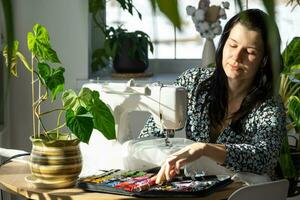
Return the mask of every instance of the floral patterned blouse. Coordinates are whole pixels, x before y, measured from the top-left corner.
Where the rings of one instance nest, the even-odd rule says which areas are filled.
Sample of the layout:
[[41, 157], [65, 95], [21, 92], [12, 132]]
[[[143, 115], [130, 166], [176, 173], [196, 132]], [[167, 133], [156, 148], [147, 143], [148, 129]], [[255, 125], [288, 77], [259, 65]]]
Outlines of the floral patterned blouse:
[[[274, 170], [277, 164], [278, 159], [283, 138], [286, 133], [285, 124], [286, 114], [281, 99], [273, 97], [266, 100], [260, 105], [252, 110], [253, 111], [241, 119], [241, 132], [236, 132], [229, 126], [222, 131], [217, 138], [216, 143], [225, 144], [227, 154], [224, 165], [235, 172], [250, 172], [258, 174], [267, 174], [274, 179]], [[208, 143], [210, 140], [209, 132], [210, 122], [208, 114], [208, 103], [203, 109], [203, 105], [207, 92], [204, 92], [196, 97], [195, 92], [199, 83], [207, 79], [212, 75], [214, 68], [193, 68], [186, 71], [176, 80], [175, 85], [186, 87], [188, 94], [188, 106], [187, 110], [186, 133], [187, 138], [195, 141]], [[138, 137], [147, 137], [151, 136], [164, 137], [160, 130], [155, 124], [151, 116]]]

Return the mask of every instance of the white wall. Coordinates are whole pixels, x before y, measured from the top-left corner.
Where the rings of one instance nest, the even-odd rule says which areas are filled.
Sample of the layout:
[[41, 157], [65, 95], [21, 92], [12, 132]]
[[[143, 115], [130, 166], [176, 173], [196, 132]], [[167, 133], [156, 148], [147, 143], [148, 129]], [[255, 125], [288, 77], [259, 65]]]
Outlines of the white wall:
[[[56, 50], [63, 66], [66, 70], [65, 75], [66, 81], [65, 88], [76, 88], [76, 79], [87, 79], [88, 77], [88, 16], [88, 0], [13, 0], [13, 11], [14, 17], [16, 38], [20, 41], [20, 47], [23, 52], [27, 52], [27, 37], [27, 33], [32, 30], [35, 23], [39, 23], [47, 28], [49, 32], [52, 48]], [[31, 145], [29, 137], [32, 133], [31, 101], [30, 78], [29, 73], [20, 65], [18, 71], [19, 75], [18, 79], [12, 78], [10, 88], [11, 93], [10, 96], [10, 132], [8, 137], [10, 137], [10, 145], [5, 145], [11, 147], [30, 151]], [[30, 58], [28, 53], [25, 55]]]

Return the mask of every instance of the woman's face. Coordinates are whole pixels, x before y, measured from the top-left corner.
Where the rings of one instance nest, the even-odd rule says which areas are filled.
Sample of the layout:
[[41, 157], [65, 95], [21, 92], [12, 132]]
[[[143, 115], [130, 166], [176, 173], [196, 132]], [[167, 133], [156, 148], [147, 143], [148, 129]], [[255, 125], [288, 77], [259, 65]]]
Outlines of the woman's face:
[[224, 46], [223, 53], [223, 57], [222, 62], [223, 68], [229, 80], [237, 80], [248, 81], [252, 82], [254, 78], [256, 73], [261, 65], [264, 52], [264, 45], [261, 35], [261, 33], [257, 31], [251, 30], [244, 26], [240, 23], [237, 23], [232, 29], [226, 42]]

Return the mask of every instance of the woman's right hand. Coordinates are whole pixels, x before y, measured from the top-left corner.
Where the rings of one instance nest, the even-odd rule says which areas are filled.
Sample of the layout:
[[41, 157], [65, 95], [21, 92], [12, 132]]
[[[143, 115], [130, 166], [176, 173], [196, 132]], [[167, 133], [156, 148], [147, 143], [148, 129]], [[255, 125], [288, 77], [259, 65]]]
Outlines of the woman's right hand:
[[193, 161], [201, 157], [203, 154], [206, 143], [201, 143], [197, 142], [187, 146], [180, 150], [168, 156], [164, 163], [162, 165], [160, 170], [157, 175], [152, 178], [153, 181], [155, 179], [156, 184], [161, 184], [166, 181], [170, 181], [175, 175], [180, 173], [180, 168], [187, 164], [188, 163]]

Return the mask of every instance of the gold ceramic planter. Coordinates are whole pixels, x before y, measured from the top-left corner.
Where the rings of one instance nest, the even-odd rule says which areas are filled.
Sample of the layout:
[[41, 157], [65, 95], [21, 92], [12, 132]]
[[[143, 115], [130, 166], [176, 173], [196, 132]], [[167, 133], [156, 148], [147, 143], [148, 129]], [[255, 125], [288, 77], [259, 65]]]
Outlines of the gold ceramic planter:
[[74, 185], [81, 171], [82, 167], [82, 161], [81, 154], [79, 146], [79, 140], [75, 139], [71, 140], [61, 140], [49, 141], [42, 139], [37, 139], [31, 138], [32, 142], [32, 149], [30, 159], [30, 165], [32, 174], [27, 180], [32, 183], [37, 187], [42, 188], [57, 188], [68, 187]]

